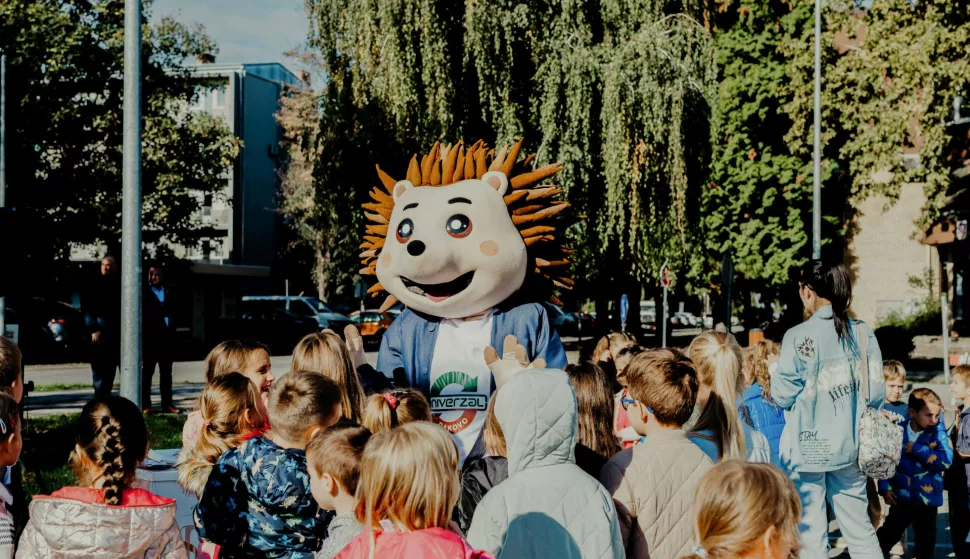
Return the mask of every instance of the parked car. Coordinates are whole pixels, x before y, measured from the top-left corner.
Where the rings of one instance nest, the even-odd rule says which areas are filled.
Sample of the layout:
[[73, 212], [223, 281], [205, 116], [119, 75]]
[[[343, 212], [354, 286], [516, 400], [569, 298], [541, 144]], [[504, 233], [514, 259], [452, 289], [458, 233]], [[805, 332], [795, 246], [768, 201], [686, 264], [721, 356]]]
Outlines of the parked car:
[[38, 297], [32, 297], [27, 299], [13, 300], [6, 309], [6, 316], [8, 332], [18, 344], [25, 356], [25, 361], [32, 363], [62, 362], [73, 359], [80, 359], [87, 339], [81, 311], [65, 303]]
[[571, 314], [564, 311], [559, 307], [551, 303], [542, 303], [547, 311], [551, 323], [553, 327], [561, 337], [575, 337], [578, 333], [578, 322], [576, 317]]
[[656, 303], [653, 299], [648, 300], [640, 300], [640, 320], [641, 324], [655, 324], [657, 320]]
[[338, 333], [342, 333], [344, 328], [352, 322], [348, 316], [336, 312], [329, 308], [321, 301], [315, 297], [301, 296], [247, 296], [242, 298], [243, 302], [265, 301], [270, 302], [278, 308], [292, 312], [299, 316], [311, 318], [316, 321], [319, 329], [330, 329]]
[[300, 315], [279, 305], [278, 301], [262, 299], [252, 300], [243, 299], [239, 307], [239, 317], [234, 319], [223, 319], [218, 321], [214, 334], [218, 340], [241, 338], [257, 340], [268, 345], [274, 354], [284, 354], [291, 351], [300, 339], [306, 335], [320, 330], [317, 320], [313, 317]]
[[378, 310], [367, 310], [363, 312], [358, 311], [351, 313], [350, 318], [360, 333], [366, 343], [379, 343], [387, 329], [392, 324], [394, 317], [387, 312], [382, 313]]

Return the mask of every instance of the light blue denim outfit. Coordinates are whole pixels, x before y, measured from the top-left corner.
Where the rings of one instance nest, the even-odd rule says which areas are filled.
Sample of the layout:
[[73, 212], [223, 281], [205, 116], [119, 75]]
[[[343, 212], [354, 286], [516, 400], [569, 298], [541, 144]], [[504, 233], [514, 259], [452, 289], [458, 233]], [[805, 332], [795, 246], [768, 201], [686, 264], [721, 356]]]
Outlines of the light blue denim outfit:
[[828, 557], [828, 527], [825, 504], [826, 499], [830, 502], [853, 559], [882, 558], [875, 532], [867, 514], [866, 478], [858, 467], [859, 424], [866, 402], [862, 399], [859, 348], [856, 331], [860, 328], [866, 333], [869, 375], [869, 401], [874, 408], [879, 408], [886, 398], [881, 353], [870, 327], [860, 321], [850, 320], [850, 337], [844, 345], [839, 339], [834, 325], [832, 307], [826, 306], [818, 310], [808, 321], [789, 330], [785, 335], [777, 368], [772, 375], [771, 388], [772, 398], [785, 410], [786, 424], [780, 443], [781, 463], [794, 482], [802, 500], [803, 514], [800, 530], [802, 535], [801, 559], [823, 559]]

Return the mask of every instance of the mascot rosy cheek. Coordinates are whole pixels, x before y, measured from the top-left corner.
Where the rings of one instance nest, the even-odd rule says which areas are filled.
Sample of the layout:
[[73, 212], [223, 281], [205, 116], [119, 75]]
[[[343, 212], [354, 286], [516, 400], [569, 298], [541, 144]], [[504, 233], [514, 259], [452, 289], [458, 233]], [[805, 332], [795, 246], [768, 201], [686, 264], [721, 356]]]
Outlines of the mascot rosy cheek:
[[502, 347], [505, 336], [514, 336], [525, 348], [528, 360], [544, 359], [550, 368], [564, 368], [566, 359], [562, 344], [536, 294], [544, 291], [547, 299], [553, 287], [569, 288], [573, 282], [564, 275], [570, 260], [557, 234], [574, 222], [557, 186], [539, 184], [560, 170], [559, 164], [530, 169], [534, 155], [518, 161], [521, 141], [496, 153], [479, 141], [467, 149], [461, 142], [449, 148], [436, 145], [420, 160], [412, 158], [405, 180], [395, 180], [377, 168], [385, 190], [374, 188], [370, 195], [374, 202], [365, 205], [369, 221], [362, 254], [364, 275], [376, 275], [379, 282], [369, 290], [373, 295], [385, 290], [390, 293], [382, 308], [402, 302], [407, 308], [388, 329], [382, 341], [377, 369], [397, 384], [417, 388], [429, 398], [435, 418], [454, 434], [462, 459], [485, 452], [481, 434], [487, 402], [494, 389], [494, 379], [483, 357], [485, 347]]

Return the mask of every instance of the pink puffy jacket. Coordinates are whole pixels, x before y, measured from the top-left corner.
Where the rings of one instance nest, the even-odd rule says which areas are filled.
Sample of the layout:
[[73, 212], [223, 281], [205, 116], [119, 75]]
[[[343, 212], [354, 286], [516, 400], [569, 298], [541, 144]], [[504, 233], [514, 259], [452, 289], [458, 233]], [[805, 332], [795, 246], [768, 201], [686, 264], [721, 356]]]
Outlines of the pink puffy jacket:
[[[490, 553], [473, 550], [461, 536], [442, 528], [431, 528], [407, 533], [391, 532], [377, 532], [376, 537], [376, 547], [374, 556], [383, 559], [495, 559]], [[370, 541], [366, 532], [352, 541], [341, 553], [337, 555], [337, 559], [368, 559], [370, 555]]]

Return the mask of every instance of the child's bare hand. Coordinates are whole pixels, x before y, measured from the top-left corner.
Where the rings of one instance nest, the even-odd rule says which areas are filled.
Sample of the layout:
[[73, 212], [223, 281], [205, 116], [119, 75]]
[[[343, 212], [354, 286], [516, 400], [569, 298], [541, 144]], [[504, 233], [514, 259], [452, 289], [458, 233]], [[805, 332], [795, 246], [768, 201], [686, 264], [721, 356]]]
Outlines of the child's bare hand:
[[909, 442], [904, 445], [904, 449], [906, 453], [912, 453], [914, 445], [914, 442], [910, 441], [912, 442]]
[[892, 506], [897, 504], [895, 495], [892, 490], [888, 490], [881, 492], [881, 494], [888, 505]]

